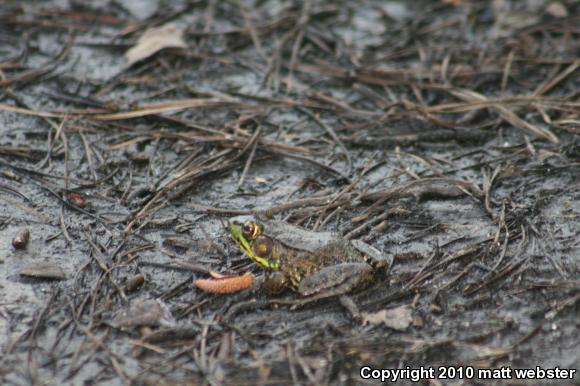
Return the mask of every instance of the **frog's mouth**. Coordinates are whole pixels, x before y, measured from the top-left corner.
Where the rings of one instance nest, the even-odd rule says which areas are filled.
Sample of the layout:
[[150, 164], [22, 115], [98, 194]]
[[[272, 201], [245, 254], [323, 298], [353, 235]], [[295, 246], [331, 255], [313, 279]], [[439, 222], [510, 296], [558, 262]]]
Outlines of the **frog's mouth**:
[[245, 254], [257, 264], [264, 268], [272, 270], [277, 269], [279, 265], [279, 260], [273, 257], [271, 252], [264, 256], [260, 256], [254, 252], [252, 247], [254, 243], [255, 239], [251, 238], [249, 239], [244, 236], [244, 224], [235, 223], [228, 223], [226, 227], [234, 241]]

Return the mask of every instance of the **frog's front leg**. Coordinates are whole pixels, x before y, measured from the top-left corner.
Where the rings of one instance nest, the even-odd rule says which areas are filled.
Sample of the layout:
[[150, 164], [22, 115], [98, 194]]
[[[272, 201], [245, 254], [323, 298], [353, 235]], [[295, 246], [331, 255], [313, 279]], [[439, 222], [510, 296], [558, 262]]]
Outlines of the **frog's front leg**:
[[324, 294], [330, 296], [345, 294], [357, 288], [368, 284], [372, 279], [374, 272], [371, 266], [365, 263], [344, 263], [326, 267], [307, 277], [302, 280], [299, 285], [298, 291], [301, 295], [306, 296], [317, 294]]
[[289, 285], [287, 277], [282, 273], [278, 271], [267, 271], [263, 282], [260, 287], [265, 291], [270, 294], [278, 294], [282, 292], [287, 289]]

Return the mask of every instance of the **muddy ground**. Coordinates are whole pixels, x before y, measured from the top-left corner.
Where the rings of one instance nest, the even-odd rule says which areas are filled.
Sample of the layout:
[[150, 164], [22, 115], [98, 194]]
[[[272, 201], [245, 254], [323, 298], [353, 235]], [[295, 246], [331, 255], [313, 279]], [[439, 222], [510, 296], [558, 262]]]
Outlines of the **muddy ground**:
[[[580, 369], [580, 69], [580, 4], [576, 1], [224, 1], [89, 2], [56, 0], [41, 2], [2, 2], [0, 6], [0, 379], [1, 385], [341, 385], [381, 383], [360, 378], [361, 365], [379, 369], [445, 368], [452, 379], [420, 379], [423, 384], [481, 384], [478, 369]], [[232, 274], [253, 273], [258, 281], [264, 272], [242, 255], [223, 229], [229, 217], [241, 214], [256, 214], [368, 242], [394, 261], [387, 271], [378, 272], [372, 285], [347, 297], [312, 301], [289, 292], [274, 297], [256, 288], [229, 295], [205, 294], [192, 281], [209, 277], [209, 270]], [[25, 249], [14, 249], [12, 239], [25, 228], [31, 235]], [[550, 381], [502, 379], [499, 372], [492, 384], [536, 384]], [[580, 384], [579, 374], [559, 383]]]

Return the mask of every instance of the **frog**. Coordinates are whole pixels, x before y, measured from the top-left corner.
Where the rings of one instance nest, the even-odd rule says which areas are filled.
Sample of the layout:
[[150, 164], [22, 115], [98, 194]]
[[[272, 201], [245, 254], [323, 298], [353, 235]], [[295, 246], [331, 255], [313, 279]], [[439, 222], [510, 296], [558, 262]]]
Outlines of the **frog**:
[[332, 232], [324, 231], [311, 231], [301, 227], [277, 220], [261, 220], [251, 216], [238, 216], [230, 220], [226, 226], [233, 240], [245, 255], [266, 271], [262, 287], [269, 293], [278, 294], [289, 289], [304, 297], [345, 295], [372, 284], [375, 275], [380, 271], [386, 272], [392, 264], [392, 260], [370, 245], [360, 240], [348, 240]]

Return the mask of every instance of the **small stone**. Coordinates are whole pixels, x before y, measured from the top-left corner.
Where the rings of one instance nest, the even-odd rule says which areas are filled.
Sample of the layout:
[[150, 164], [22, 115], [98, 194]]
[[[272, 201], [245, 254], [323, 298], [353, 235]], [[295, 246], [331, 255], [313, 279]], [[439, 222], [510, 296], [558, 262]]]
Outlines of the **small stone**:
[[12, 242], [12, 246], [16, 249], [22, 249], [26, 248], [27, 245], [30, 237], [30, 232], [29, 230], [25, 228], [18, 232], [16, 236], [13, 238]]
[[386, 309], [373, 313], [362, 313], [363, 325], [367, 324], [376, 325], [383, 324], [388, 327], [395, 330], [402, 331], [406, 330], [411, 324], [413, 322], [412, 309], [410, 306], [401, 306], [391, 309]]
[[140, 287], [145, 281], [145, 276], [142, 274], [138, 274], [133, 276], [128, 279], [125, 285], [127, 292], [131, 292], [134, 291]]
[[68, 194], [68, 198], [69, 202], [76, 206], [80, 208], [84, 208], [86, 205], [86, 199], [84, 195], [80, 193], [76, 192], [69, 192]]

